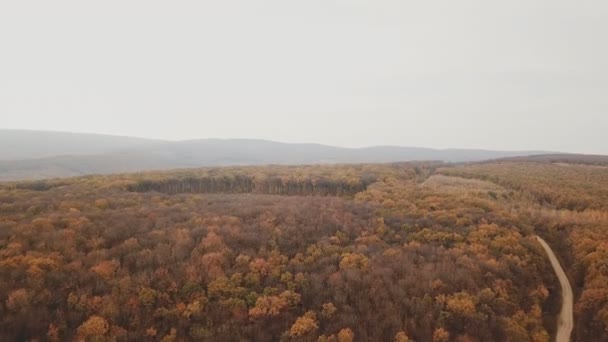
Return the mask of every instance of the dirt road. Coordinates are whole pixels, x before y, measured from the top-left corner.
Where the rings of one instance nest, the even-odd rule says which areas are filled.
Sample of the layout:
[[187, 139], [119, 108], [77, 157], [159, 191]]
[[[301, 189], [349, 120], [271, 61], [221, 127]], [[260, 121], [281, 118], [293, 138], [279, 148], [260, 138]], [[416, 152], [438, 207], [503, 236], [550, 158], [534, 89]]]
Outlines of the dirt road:
[[570, 338], [573, 327], [573, 294], [571, 286], [567, 277], [564, 271], [552, 250], [548, 244], [544, 240], [537, 236], [538, 241], [545, 250], [549, 257], [551, 263], [558, 277], [562, 290], [562, 306], [558, 321], [556, 338], [556, 342], [570, 342]]

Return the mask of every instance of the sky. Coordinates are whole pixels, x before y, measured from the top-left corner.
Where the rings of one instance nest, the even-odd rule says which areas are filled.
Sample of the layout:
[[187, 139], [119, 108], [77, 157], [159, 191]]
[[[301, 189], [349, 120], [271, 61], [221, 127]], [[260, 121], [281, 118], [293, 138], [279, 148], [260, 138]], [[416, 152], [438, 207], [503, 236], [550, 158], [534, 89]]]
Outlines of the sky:
[[102, 1], [0, 1], [0, 128], [90, 132], [176, 140], [202, 138], [257, 138], [288, 142], [311, 142], [342, 146], [397, 145], [442, 148], [476, 148], [510, 150], [538, 150], [608, 154], [608, 1], [512, 0], [422, 0], [340, 0]]

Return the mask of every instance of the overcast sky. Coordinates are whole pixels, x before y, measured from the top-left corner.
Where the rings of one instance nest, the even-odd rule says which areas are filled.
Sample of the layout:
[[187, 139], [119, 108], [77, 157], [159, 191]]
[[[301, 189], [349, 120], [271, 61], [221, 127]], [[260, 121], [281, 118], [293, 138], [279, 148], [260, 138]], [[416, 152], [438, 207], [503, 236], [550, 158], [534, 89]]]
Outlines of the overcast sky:
[[608, 154], [608, 1], [513, 0], [505, 1], [308, 0], [126, 1], [77, 1], [0, 1], [0, 127], [104, 133], [170, 139], [211, 138], [259, 138], [290, 142], [313, 142], [343, 146], [390, 145], [500, 149], [534, 149]]

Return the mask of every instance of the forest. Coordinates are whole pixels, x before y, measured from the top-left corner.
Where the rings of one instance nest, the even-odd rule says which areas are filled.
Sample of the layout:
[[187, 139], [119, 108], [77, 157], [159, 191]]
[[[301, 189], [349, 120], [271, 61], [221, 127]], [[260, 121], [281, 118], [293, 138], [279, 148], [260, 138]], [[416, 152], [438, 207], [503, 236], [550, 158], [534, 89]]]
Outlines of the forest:
[[556, 317], [560, 309], [560, 286], [545, 253], [534, 237], [541, 236], [554, 248], [576, 292], [574, 341], [608, 341], [608, 167], [594, 160], [560, 158], [508, 160], [461, 164], [431, 162], [337, 165], [224, 167], [92, 176], [41, 181], [0, 183], [0, 341], [421, 341], [444, 342], [499, 341], [550, 341], [556, 330]]

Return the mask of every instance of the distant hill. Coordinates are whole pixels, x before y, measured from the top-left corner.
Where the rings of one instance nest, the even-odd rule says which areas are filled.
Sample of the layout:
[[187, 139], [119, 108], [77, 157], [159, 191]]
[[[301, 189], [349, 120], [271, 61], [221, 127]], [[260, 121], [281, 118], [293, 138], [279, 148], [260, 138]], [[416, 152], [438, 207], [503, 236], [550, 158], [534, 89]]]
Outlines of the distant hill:
[[361, 148], [345, 148], [316, 144], [292, 144], [261, 140], [239, 139], [210, 139], [178, 141], [168, 141], [106, 135], [37, 131], [13, 130], [0, 130], [0, 181], [65, 177], [93, 174], [103, 174], [192, 167], [213, 166], [279, 164], [363, 163], [376, 163], [421, 160], [437, 160], [449, 162], [462, 162], [541, 154], [547, 152], [533, 151], [497, 151], [466, 149], [436, 149], [412, 147], [380, 146]]
[[44, 131], [22, 130], [14, 130], [0, 129], [0, 161], [5, 160], [17, 160], [52, 157], [60, 155], [84, 155], [108, 153], [145, 147], [150, 147], [159, 144], [165, 143], [164, 141], [129, 137], [95, 134]]

